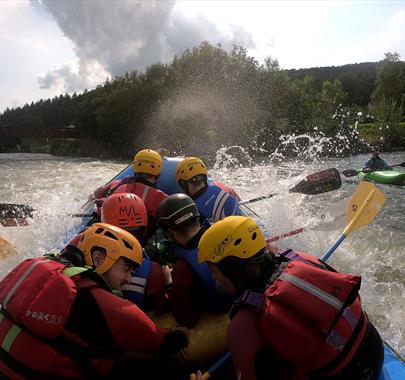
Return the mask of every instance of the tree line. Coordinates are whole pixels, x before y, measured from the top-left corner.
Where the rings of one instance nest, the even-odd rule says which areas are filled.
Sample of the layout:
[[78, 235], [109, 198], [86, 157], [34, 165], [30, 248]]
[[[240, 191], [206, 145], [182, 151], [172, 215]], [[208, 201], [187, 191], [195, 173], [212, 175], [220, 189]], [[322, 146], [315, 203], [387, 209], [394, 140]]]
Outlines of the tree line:
[[91, 91], [85, 90], [82, 94], [64, 95], [31, 103], [15, 109], [6, 109], [0, 116], [0, 127], [15, 131], [15, 137], [0, 141], [0, 151], [10, 150], [18, 141], [18, 131], [22, 129], [35, 131], [64, 128], [71, 125], [76, 127], [78, 141], [68, 149], [70, 154], [105, 157], [128, 158], [136, 151], [147, 146], [153, 148], [165, 148], [172, 154], [193, 154], [205, 157], [216, 152], [222, 146], [240, 145], [246, 147], [253, 155], [267, 154], [275, 149], [285, 135], [315, 135], [328, 137], [331, 149], [326, 149], [325, 154], [344, 154], [364, 150], [364, 145], [355, 127], [357, 123], [372, 122], [384, 125], [384, 136], [380, 140], [381, 148], [388, 149], [405, 143], [394, 136], [404, 118], [405, 82], [405, 64], [396, 53], [387, 53], [381, 62], [296, 70], [282, 70], [277, 60], [270, 57], [261, 65], [240, 46], [235, 46], [230, 52], [204, 41], [197, 47], [186, 50], [167, 64], [160, 63], [152, 64], [144, 72], [132, 71], [108, 81]]

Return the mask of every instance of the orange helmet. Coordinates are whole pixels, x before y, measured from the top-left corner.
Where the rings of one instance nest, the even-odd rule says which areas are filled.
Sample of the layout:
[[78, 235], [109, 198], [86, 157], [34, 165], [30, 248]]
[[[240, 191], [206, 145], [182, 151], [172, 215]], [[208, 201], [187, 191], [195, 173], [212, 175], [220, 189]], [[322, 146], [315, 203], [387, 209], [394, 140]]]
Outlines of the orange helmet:
[[130, 233], [118, 227], [104, 223], [95, 223], [84, 231], [81, 235], [80, 240], [76, 246], [82, 251], [87, 265], [93, 265], [92, 255], [93, 249], [101, 248], [106, 251], [106, 258], [103, 264], [99, 266], [96, 270], [98, 273], [102, 274], [108, 271], [120, 257], [124, 257], [140, 266], [142, 263], [142, 257], [143, 255], [142, 248], [138, 240]]
[[108, 197], [103, 203], [101, 210], [101, 222], [114, 225], [124, 229], [128, 229], [147, 226], [147, 211], [143, 200], [137, 195], [130, 193], [116, 193]]

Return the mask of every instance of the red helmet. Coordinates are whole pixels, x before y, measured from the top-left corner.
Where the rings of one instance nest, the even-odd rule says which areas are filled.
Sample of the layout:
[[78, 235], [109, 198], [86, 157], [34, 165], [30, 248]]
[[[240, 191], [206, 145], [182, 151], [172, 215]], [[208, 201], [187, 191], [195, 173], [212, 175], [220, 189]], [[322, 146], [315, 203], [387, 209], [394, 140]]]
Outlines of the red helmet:
[[137, 195], [130, 193], [117, 193], [110, 196], [103, 202], [101, 210], [101, 222], [111, 224], [127, 230], [132, 228], [147, 227], [147, 213], [145, 205], [142, 199]]

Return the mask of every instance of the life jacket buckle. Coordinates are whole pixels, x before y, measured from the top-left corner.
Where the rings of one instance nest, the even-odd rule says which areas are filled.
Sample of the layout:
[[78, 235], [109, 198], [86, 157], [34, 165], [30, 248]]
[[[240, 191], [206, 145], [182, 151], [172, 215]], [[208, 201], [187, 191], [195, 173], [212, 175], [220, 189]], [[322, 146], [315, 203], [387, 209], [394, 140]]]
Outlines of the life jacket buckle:
[[260, 293], [254, 292], [250, 290], [245, 290], [247, 291], [244, 291], [240, 298], [240, 302], [241, 304], [245, 304], [256, 307], [261, 308], [263, 308], [265, 304], [265, 299], [266, 299], [265, 295]]

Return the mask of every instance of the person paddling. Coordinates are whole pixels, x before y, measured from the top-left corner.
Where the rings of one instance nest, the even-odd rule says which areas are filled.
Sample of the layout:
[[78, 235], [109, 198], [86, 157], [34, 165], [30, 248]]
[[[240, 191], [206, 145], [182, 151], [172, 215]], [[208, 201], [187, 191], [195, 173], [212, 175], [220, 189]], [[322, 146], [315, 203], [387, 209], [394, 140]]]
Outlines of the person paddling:
[[224, 190], [220, 187], [213, 184], [208, 184], [208, 171], [204, 163], [200, 158], [192, 157], [188, 157], [179, 162], [176, 168], [176, 179], [183, 191], [193, 199], [197, 206], [200, 214], [204, 218], [215, 222], [229, 215], [241, 215], [243, 214], [238, 205], [238, 200], [229, 192]]
[[253, 219], [241, 216], [230, 216], [212, 225], [200, 238], [198, 258], [200, 263], [207, 263], [216, 278], [233, 294], [238, 296], [230, 311], [229, 342], [230, 351], [237, 373], [237, 378], [245, 380], [262, 379], [285, 379], [376, 380], [383, 364], [383, 346], [380, 336], [363, 310], [358, 293], [361, 281], [360, 276], [341, 274], [314, 256], [289, 250], [277, 257], [266, 251], [266, 241], [260, 228]]
[[[78, 379], [89, 378], [94, 379], [107, 377], [118, 378], [135, 365], [140, 379], [169, 375], [163, 368], [168, 354], [174, 353], [187, 344], [188, 337], [182, 330], [170, 330], [157, 327], [136, 305], [114, 294], [114, 290], [119, 290], [131, 281], [131, 270], [142, 263], [142, 249], [137, 239], [127, 232], [115, 226], [97, 222], [83, 233], [77, 247], [67, 246], [60, 257], [45, 257], [25, 260], [0, 282], [0, 336], [1, 344], [0, 377], [15, 379], [48, 379], [63, 378]], [[144, 365], [147, 357], [149, 364]], [[127, 368], [127, 359], [131, 361]]]
[[364, 165], [364, 166], [363, 170], [367, 169], [376, 170], [385, 170], [389, 169], [389, 167], [388, 163], [379, 156], [379, 152], [380, 153], [378, 149], [374, 147], [372, 150], [372, 156]]

